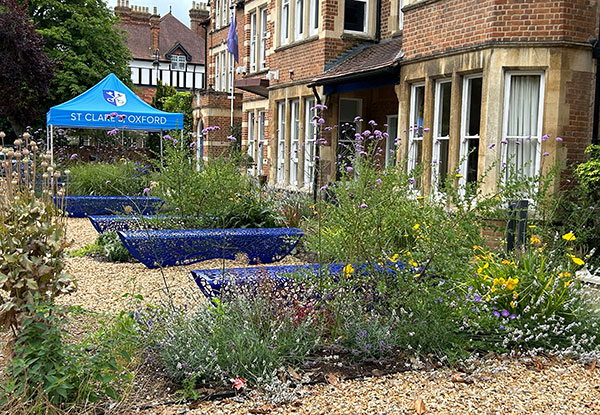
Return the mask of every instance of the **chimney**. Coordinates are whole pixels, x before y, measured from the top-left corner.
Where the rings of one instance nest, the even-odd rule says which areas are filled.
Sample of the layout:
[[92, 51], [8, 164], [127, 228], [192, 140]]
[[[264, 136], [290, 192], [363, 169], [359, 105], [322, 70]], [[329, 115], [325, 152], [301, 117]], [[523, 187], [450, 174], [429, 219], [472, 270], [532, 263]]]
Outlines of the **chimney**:
[[209, 16], [209, 12], [207, 8], [206, 3], [193, 1], [192, 3], [192, 7], [189, 11], [190, 21], [190, 28], [201, 37], [204, 38], [204, 30], [200, 24], [202, 21], [206, 20]]
[[128, 4], [128, 1], [124, 0], [117, 0], [117, 6], [113, 7], [115, 12], [119, 17], [123, 23], [129, 23], [131, 20], [132, 11]]
[[160, 20], [160, 16], [157, 12], [157, 7], [153, 7], [153, 14], [149, 18], [151, 30], [152, 38], [152, 53], [155, 53], [160, 48], [159, 42]]

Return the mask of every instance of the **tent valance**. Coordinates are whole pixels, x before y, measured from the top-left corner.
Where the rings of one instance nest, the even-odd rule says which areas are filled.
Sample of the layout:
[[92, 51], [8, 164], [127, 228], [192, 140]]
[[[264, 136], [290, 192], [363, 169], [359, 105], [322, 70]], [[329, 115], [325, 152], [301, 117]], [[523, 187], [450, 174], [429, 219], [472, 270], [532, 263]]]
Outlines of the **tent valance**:
[[170, 113], [158, 110], [147, 104], [135, 94], [113, 74], [109, 74], [103, 80], [87, 91], [69, 101], [52, 107], [47, 114], [47, 126], [74, 128], [134, 130], [153, 131], [183, 129], [183, 113]]

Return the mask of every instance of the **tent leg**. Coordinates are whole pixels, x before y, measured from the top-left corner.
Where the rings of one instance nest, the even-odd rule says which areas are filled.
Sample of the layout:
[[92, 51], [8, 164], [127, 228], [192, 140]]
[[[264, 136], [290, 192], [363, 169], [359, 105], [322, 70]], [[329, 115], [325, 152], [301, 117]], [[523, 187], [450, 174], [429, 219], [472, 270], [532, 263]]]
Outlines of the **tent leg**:
[[53, 125], [50, 125], [50, 161], [50, 165], [53, 165]]
[[160, 145], [160, 156], [161, 166], [163, 166], [163, 132], [161, 129], [160, 131], [159, 141]]
[[196, 170], [200, 172], [200, 159], [201, 155], [200, 151], [201, 141], [201, 136], [200, 138], [201, 130], [200, 126], [201, 122], [201, 119], [199, 119], [197, 124], [196, 133]]
[[182, 127], [180, 138], [181, 144], [180, 143], [181, 147], [181, 150], [183, 150], [184, 146], [183, 140], [184, 136], [184, 131]]

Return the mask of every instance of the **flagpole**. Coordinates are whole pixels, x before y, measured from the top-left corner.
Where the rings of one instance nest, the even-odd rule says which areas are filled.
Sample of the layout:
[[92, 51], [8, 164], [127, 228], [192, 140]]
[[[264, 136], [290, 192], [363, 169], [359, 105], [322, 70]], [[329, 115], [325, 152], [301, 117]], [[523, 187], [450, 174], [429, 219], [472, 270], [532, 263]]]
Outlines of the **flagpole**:
[[[233, 126], [234, 104], [234, 73], [233, 68], [235, 60], [234, 58], [234, 54], [230, 51], [231, 56], [230, 61], [232, 64], [230, 68], [231, 74], [231, 78], [230, 93], [231, 91], [230, 100], [231, 100], [230, 107], [230, 121], [231, 133], [233, 136]], [[230, 10], [232, 10], [232, 14], [231, 25], [235, 25], [235, 30], [237, 30], [237, 25], [235, 21], [236, 16], [235, 15], [235, 6]], [[241, 140], [241, 136], [237, 138]]]

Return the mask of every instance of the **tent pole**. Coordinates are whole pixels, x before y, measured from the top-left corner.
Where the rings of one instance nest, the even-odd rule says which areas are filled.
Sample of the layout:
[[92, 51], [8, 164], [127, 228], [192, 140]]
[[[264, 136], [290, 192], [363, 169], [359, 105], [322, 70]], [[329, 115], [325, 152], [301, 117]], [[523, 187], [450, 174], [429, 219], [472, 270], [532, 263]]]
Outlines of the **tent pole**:
[[160, 141], [160, 154], [161, 166], [163, 166], [163, 132], [164, 131], [160, 130], [159, 143]]
[[196, 170], [200, 172], [200, 156], [201, 158], [200, 151], [200, 145], [201, 147], [200, 139], [201, 141], [200, 134], [200, 127], [201, 119], [199, 119], [197, 124], [196, 133]]
[[51, 160], [50, 164], [53, 165], [53, 125], [50, 125], [50, 149], [51, 155], [50, 153]]
[[181, 149], [182, 151], [184, 147], [183, 143], [184, 139], [184, 131], [182, 127], [180, 136], [181, 140]]

